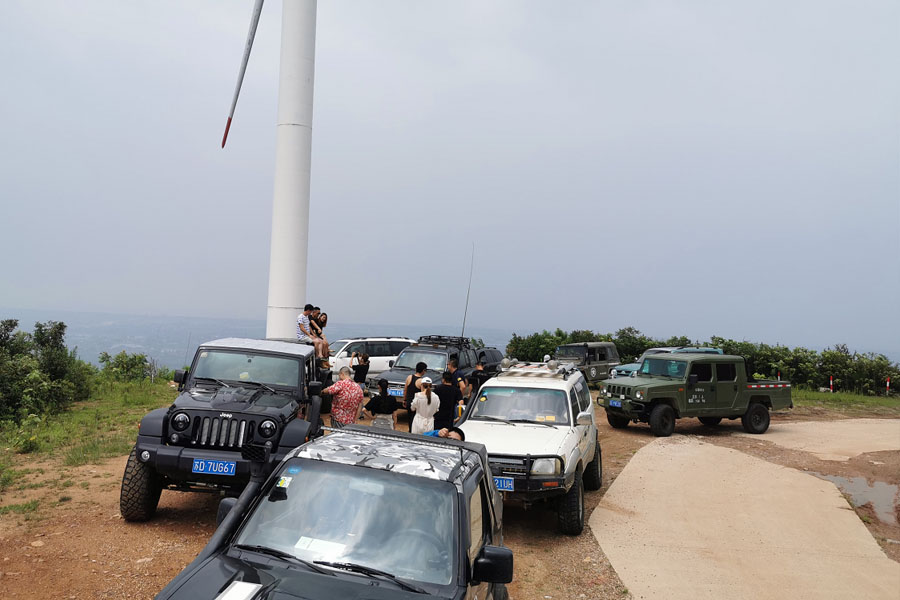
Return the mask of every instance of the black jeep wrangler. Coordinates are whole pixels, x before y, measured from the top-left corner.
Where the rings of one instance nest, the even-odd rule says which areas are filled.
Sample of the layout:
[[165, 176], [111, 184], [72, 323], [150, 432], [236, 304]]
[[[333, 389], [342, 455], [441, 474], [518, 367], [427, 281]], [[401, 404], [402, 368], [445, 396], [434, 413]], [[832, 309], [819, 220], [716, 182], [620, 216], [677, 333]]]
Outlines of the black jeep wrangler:
[[180, 393], [171, 406], [151, 411], [142, 419], [136, 443], [127, 461], [120, 492], [120, 513], [126, 521], [145, 521], [154, 516], [162, 489], [185, 491], [223, 491], [237, 495], [250, 480], [250, 463], [241, 457], [242, 448], [253, 443], [269, 448], [268, 470], [272, 469], [289, 452], [309, 439], [318, 431], [321, 384], [312, 346], [280, 341], [228, 338], [208, 342], [199, 347], [188, 372], [176, 371], [175, 377]]

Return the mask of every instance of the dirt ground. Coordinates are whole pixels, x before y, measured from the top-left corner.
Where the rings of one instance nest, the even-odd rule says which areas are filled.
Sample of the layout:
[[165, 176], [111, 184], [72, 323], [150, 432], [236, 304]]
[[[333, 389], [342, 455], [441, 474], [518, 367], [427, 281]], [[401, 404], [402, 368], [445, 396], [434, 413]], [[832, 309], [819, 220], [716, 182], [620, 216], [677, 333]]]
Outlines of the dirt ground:
[[[40, 508], [33, 512], [3, 514], [0, 518], [0, 587], [3, 598], [66, 599], [147, 599], [152, 597], [198, 553], [214, 530], [217, 495], [163, 492], [157, 517], [147, 524], [124, 523], [118, 512], [119, 487], [126, 457], [122, 456], [97, 465], [72, 468], [53, 460], [34, 461], [20, 456], [17, 468], [30, 468], [24, 489], [7, 490], [0, 498], [0, 507], [40, 499]], [[511, 598], [529, 600], [569, 598], [606, 599], [630, 597], [588, 528], [577, 538], [557, 534], [555, 513], [543, 507], [526, 510], [507, 505], [504, 514], [504, 537], [515, 556], [515, 581], [509, 586]], [[739, 422], [726, 422], [716, 430], [703, 427], [695, 420], [679, 421], [675, 434], [702, 436], [705, 441], [734, 448], [772, 462], [825, 475], [858, 477], [895, 484], [900, 483], [900, 452], [875, 452], [843, 462], [822, 461], [807, 453], [781, 448], [765, 441], [765, 436], [749, 438], [730, 435], [740, 430]], [[607, 425], [602, 408], [597, 411], [603, 457], [603, 488], [585, 495], [586, 512], [588, 517], [608, 487], [637, 450], [654, 439], [644, 424], [617, 431]], [[900, 526], [881, 522], [868, 505], [856, 510], [889, 557], [900, 563]], [[773, 422], [841, 418], [827, 411], [799, 410], [791, 414], [773, 416]]]

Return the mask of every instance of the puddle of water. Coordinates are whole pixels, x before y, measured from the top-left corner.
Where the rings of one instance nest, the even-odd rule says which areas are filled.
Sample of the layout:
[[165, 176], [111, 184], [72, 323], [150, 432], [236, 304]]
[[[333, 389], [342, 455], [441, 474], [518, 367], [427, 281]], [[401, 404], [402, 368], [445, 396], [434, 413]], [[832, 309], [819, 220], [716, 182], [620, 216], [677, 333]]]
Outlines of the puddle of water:
[[895, 500], [900, 490], [900, 486], [877, 481], [870, 487], [865, 477], [856, 477], [848, 478], [831, 475], [826, 475], [810, 471], [809, 473], [833, 483], [844, 493], [850, 496], [850, 500], [855, 507], [861, 506], [871, 502], [877, 517], [883, 522], [894, 525], [898, 524], [895, 511]]

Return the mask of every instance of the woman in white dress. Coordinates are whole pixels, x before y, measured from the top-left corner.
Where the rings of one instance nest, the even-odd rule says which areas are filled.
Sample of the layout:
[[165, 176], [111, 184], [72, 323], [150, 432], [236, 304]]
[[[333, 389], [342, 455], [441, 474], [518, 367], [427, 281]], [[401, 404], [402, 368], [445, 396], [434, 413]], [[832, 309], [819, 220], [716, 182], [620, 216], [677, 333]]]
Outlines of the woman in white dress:
[[412, 425], [411, 433], [421, 434], [434, 429], [434, 416], [438, 410], [440, 403], [437, 395], [432, 392], [432, 380], [428, 377], [423, 377], [418, 382], [421, 391], [416, 393], [411, 404], [411, 409], [415, 411], [415, 416]]

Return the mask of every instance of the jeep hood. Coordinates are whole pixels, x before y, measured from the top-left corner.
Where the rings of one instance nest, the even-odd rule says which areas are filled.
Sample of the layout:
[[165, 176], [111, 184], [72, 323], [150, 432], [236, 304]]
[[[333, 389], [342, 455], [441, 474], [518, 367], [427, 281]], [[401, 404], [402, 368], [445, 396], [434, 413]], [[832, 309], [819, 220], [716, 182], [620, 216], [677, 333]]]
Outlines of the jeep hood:
[[553, 427], [524, 423], [506, 424], [501, 422], [483, 421], [468, 419], [459, 426], [466, 433], [466, 441], [481, 443], [486, 446], [488, 454], [519, 455], [531, 454], [536, 455], [550, 454], [558, 455], [565, 438], [572, 432], [567, 424]]
[[273, 393], [263, 388], [231, 386], [216, 389], [200, 388], [196, 387], [181, 393], [176, 399], [174, 405], [180, 409], [195, 409], [245, 413], [264, 412], [271, 407], [282, 407], [295, 400], [291, 393]]

